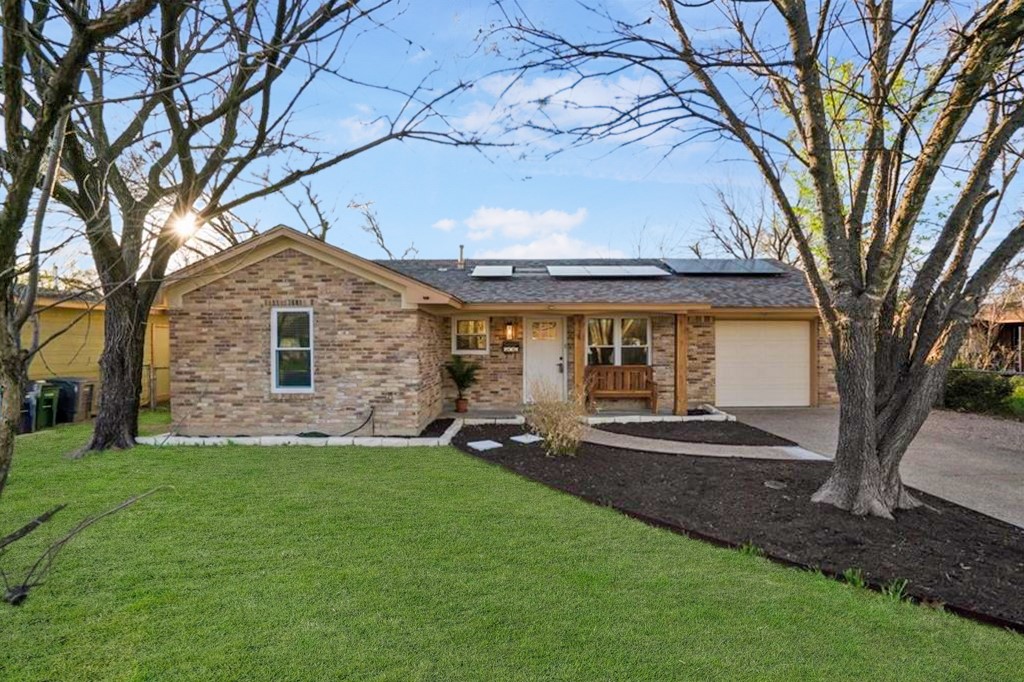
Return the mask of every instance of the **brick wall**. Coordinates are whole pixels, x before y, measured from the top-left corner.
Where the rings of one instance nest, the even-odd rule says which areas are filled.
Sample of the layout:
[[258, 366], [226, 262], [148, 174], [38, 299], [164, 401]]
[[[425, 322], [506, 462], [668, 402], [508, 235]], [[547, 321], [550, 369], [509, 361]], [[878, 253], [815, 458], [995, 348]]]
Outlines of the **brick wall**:
[[651, 318], [652, 342], [652, 358], [654, 379], [658, 384], [658, 407], [660, 413], [671, 414], [674, 408], [675, 394], [675, 350], [676, 346], [675, 317], [671, 316], [657, 316]]
[[835, 375], [835, 363], [827, 329], [824, 324], [818, 321], [817, 347], [818, 379], [818, 405], [835, 405], [839, 401]]
[[[507, 319], [515, 319], [516, 337], [522, 344], [522, 317], [488, 317], [489, 325], [489, 352], [485, 355], [465, 355], [466, 359], [480, 364], [481, 368], [477, 375], [477, 383], [466, 392], [471, 410], [516, 410], [522, 403], [523, 377], [523, 362], [522, 353], [506, 354], [502, 352], [502, 344], [505, 339], [505, 324]], [[451, 334], [452, 317], [442, 319], [439, 329], [442, 336], [440, 342], [445, 349], [444, 362], [450, 360], [452, 347]], [[454, 385], [446, 375], [444, 381], [444, 402], [446, 409], [453, 409], [457, 391]]]
[[[400, 294], [293, 250], [287, 250], [186, 294], [181, 308], [171, 310], [172, 415], [177, 431], [187, 435], [255, 435], [318, 432], [341, 434], [358, 427], [374, 411], [373, 420], [357, 434], [414, 435], [436, 415], [440, 384], [433, 372], [420, 367], [430, 356], [418, 333], [435, 325], [425, 313], [401, 308]], [[314, 309], [314, 394], [280, 394], [271, 392], [270, 337], [272, 308], [276, 306], [308, 306]]]
[[688, 406], [692, 408], [704, 403], [714, 404], [715, 398], [715, 337], [714, 318], [706, 316], [689, 316], [687, 324], [688, 336], [688, 361], [687, 388]]
[[421, 418], [426, 419], [425, 415], [429, 415], [431, 419], [444, 410], [444, 394], [447, 375], [444, 370], [444, 363], [450, 358], [450, 346], [443, 342], [442, 336], [445, 324], [445, 318], [420, 311], [417, 316], [417, 329], [419, 357], [419, 385], [417, 389], [418, 408]]

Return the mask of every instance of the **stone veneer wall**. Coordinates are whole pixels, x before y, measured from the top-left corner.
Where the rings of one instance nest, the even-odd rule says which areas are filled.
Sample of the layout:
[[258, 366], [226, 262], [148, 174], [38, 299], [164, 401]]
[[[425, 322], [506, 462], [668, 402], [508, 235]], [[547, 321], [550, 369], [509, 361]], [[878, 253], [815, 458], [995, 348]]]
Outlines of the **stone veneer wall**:
[[[465, 355], [466, 359], [480, 364], [481, 368], [477, 375], [477, 382], [466, 394], [471, 410], [516, 410], [522, 405], [523, 365], [522, 353], [506, 354], [501, 351], [505, 335], [505, 323], [507, 319], [515, 319], [517, 339], [522, 343], [522, 318], [513, 316], [490, 316], [489, 321], [489, 351], [487, 355]], [[452, 346], [451, 333], [452, 317], [444, 317], [440, 325], [441, 343], [445, 350], [443, 363], [450, 359]], [[454, 384], [445, 375], [443, 393], [445, 409], [452, 409], [457, 394]]]
[[688, 406], [692, 408], [705, 403], [715, 404], [715, 325], [714, 318], [707, 316], [689, 316], [687, 323], [688, 340], [687, 391]]
[[674, 411], [675, 391], [675, 352], [676, 344], [675, 315], [651, 317], [652, 343], [652, 356], [654, 381], [658, 383], [658, 409], [660, 413], [670, 414]]
[[[358, 427], [374, 409], [374, 419], [357, 435], [415, 435], [434, 417], [439, 387], [430, 371], [420, 369], [426, 356], [419, 332], [433, 323], [417, 310], [402, 309], [398, 293], [293, 250], [286, 250], [186, 294], [181, 308], [171, 310], [172, 414], [178, 432], [184, 435], [258, 435], [291, 434], [314, 431], [338, 435]], [[271, 393], [270, 345], [271, 308], [289, 306], [314, 308], [314, 393]]]
[[418, 406], [421, 419], [428, 423], [445, 409], [444, 403], [445, 385], [449, 381], [443, 365], [450, 359], [450, 346], [443, 342], [442, 336], [445, 325], [445, 318], [420, 311], [417, 320], [419, 344], [419, 386], [417, 390]]
[[827, 329], [820, 320], [818, 324], [817, 346], [818, 382], [818, 405], [831, 405], [838, 404], [839, 400], [835, 375], [835, 362]]

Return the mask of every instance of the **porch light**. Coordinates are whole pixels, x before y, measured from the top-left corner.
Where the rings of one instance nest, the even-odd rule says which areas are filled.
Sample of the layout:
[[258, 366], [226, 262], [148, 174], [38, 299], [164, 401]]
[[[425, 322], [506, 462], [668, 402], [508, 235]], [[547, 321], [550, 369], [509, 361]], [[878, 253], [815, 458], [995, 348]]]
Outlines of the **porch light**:
[[515, 321], [512, 319], [507, 319], [505, 325], [505, 339], [510, 341], [514, 340], [515, 334]]

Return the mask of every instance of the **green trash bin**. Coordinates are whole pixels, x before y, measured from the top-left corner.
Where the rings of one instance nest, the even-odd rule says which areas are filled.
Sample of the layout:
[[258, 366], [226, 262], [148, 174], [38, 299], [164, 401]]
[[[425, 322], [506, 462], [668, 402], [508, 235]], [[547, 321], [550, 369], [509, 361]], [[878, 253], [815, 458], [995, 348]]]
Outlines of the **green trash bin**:
[[48, 428], [56, 425], [57, 413], [57, 406], [59, 398], [60, 389], [59, 385], [45, 384], [41, 388], [37, 404], [36, 419], [36, 429]]

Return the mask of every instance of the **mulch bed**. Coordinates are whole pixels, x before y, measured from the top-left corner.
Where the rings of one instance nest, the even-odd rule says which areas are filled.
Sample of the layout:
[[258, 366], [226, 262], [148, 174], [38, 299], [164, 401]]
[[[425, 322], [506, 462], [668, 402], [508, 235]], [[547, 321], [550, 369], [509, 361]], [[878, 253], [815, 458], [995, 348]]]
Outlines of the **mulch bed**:
[[454, 421], [454, 419], [448, 418], [439, 418], [441, 419], [436, 419], [426, 426], [420, 434], [420, 437], [437, 438], [443, 435], [448, 428]]
[[[856, 517], [830, 506], [810, 503], [810, 497], [827, 475], [830, 462], [782, 461], [643, 453], [583, 443], [576, 457], [547, 458], [541, 444], [521, 445], [507, 439], [524, 431], [522, 426], [486, 426], [464, 427], [452, 443], [463, 451], [542, 483], [648, 521], [720, 543], [735, 545], [752, 543], [774, 559], [838, 574], [851, 567], [862, 570], [866, 582], [878, 586], [897, 579], [908, 579], [907, 594], [920, 601], [947, 605], [950, 609], [1010, 621], [1024, 630], [1024, 530], [928, 494], [916, 493], [929, 507], [898, 513], [896, 521]], [[472, 451], [465, 443], [486, 438], [504, 443], [504, 447], [484, 452]]]
[[618, 423], [602, 424], [594, 427], [600, 430], [634, 436], [673, 441], [712, 444], [758, 446], [796, 446], [794, 442], [746, 424], [734, 421], [690, 421], [686, 422], [662, 422]]

